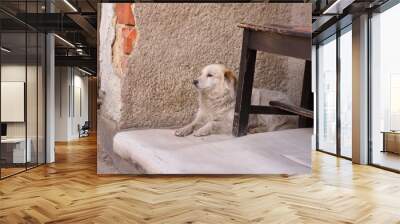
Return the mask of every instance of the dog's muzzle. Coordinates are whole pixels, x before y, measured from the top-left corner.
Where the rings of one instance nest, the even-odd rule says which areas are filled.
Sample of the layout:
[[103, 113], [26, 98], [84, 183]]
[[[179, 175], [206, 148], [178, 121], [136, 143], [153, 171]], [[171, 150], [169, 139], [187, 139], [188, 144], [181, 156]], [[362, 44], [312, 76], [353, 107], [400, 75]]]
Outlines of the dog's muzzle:
[[197, 86], [199, 82], [198, 80], [193, 80], [193, 84], [197, 87]]

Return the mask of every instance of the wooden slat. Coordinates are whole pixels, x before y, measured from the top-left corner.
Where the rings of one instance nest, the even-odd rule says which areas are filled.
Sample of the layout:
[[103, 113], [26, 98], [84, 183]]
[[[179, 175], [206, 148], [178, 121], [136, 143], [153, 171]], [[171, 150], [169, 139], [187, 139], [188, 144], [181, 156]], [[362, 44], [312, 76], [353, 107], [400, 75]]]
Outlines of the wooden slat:
[[252, 105], [250, 111], [251, 114], [267, 114], [284, 115], [297, 115], [293, 113], [282, 109], [270, 106], [256, 106]]
[[284, 35], [273, 33], [258, 31], [252, 31], [250, 36], [249, 47], [251, 49], [270, 53], [307, 60], [311, 60], [311, 51], [312, 39], [307, 37], [300, 37], [296, 36]]
[[310, 26], [289, 26], [274, 24], [258, 25], [246, 23], [239, 23], [238, 27], [251, 30], [252, 31], [257, 31], [273, 33], [285, 35], [290, 36], [302, 37], [311, 38], [312, 34], [312, 27]]
[[286, 111], [305, 117], [313, 119], [313, 111], [305, 109], [301, 107], [290, 104], [285, 103], [277, 101], [271, 101], [270, 104], [272, 106], [279, 109]]

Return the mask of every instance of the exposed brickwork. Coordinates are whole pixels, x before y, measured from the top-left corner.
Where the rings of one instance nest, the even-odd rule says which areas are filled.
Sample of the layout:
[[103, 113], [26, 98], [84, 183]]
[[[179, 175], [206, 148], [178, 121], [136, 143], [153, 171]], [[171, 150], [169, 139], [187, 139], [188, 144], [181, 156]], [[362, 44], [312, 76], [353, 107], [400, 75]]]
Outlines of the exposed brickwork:
[[125, 54], [131, 54], [133, 49], [134, 43], [136, 39], [136, 34], [137, 36], [136, 29], [133, 27], [125, 27], [122, 29], [123, 39], [123, 50]]
[[128, 61], [129, 56], [133, 53], [134, 48], [137, 37], [137, 30], [135, 25], [134, 10], [134, 4], [128, 3], [116, 3], [114, 8], [115, 12], [116, 21], [115, 28], [115, 40], [113, 46], [113, 61], [114, 67], [118, 71], [117, 73], [122, 77], [126, 72]]
[[131, 5], [131, 3], [119, 3], [115, 4], [115, 10], [117, 18], [117, 23], [122, 24], [134, 26], [135, 25], [135, 21], [132, 8]]

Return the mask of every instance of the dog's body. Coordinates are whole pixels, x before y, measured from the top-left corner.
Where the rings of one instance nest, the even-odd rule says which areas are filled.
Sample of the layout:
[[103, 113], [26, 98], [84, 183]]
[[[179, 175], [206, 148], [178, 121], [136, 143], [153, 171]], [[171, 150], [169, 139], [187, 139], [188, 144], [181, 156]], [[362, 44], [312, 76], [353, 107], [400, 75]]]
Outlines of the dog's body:
[[[186, 136], [192, 133], [196, 136], [204, 136], [212, 134], [228, 134], [232, 132], [235, 102], [236, 82], [236, 78], [232, 71], [228, 70], [224, 65], [216, 64], [205, 66], [200, 77], [192, 82], [199, 91], [199, 109], [194, 120], [189, 124], [175, 132], [175, 136]], [[253, 133], [258, 132], [272, 131], [289, 127], [287, 116], [277, 115], [250, 115], [249, 124], [249, 132]], [[252, 105], [269, 105], [269, 101], [274, 101], [289, 102], [288, 98], [282, 92], [267, 90], [253, 89], [252, 98]]]

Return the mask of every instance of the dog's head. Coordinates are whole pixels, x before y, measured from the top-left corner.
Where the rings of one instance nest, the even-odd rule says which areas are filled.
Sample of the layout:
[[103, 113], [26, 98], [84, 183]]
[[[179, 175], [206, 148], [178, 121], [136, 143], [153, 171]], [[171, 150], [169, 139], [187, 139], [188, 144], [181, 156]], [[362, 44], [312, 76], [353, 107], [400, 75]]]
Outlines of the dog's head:
[[197, 89], [201, 92], [212, 92], [229, 90], [232, 97], [234, 97], [236, 90], [236, 84], [237, 80], [233, 72], [227, 68], [223, 65], [219, 64], [212, 64], [207, 66], [202, 69], [201, 74], [197, 79], [193, 80], [193, 83]]

